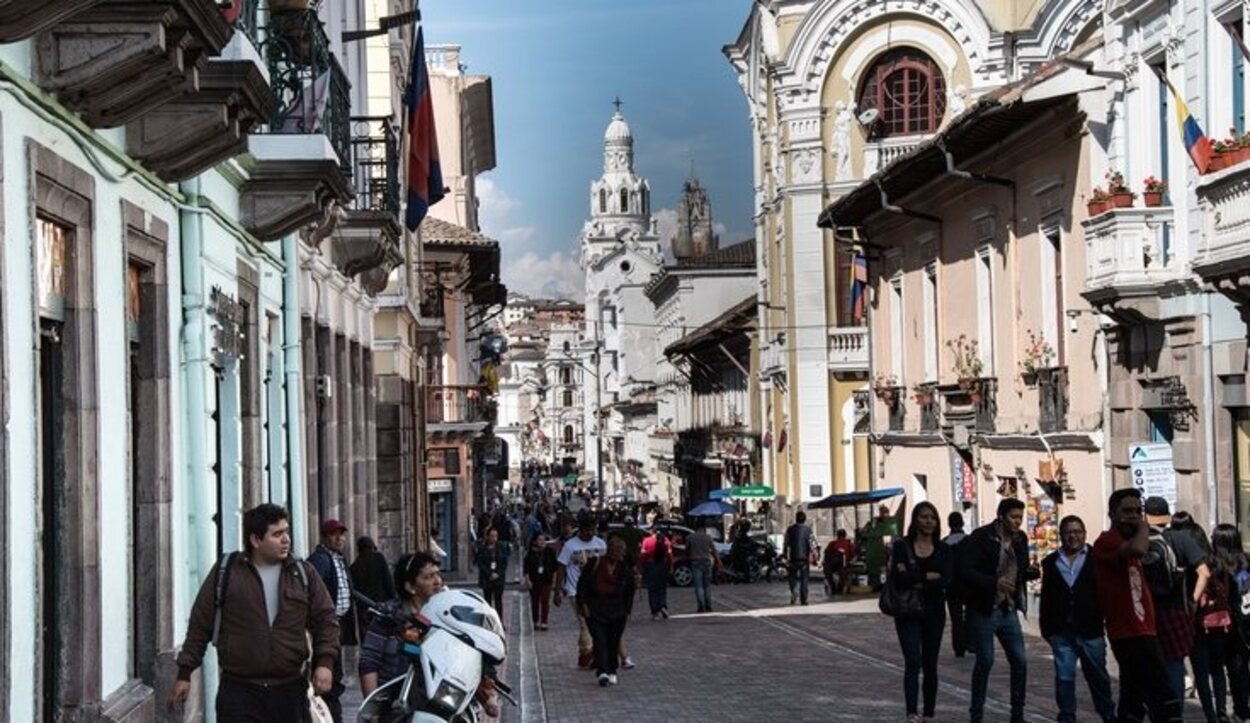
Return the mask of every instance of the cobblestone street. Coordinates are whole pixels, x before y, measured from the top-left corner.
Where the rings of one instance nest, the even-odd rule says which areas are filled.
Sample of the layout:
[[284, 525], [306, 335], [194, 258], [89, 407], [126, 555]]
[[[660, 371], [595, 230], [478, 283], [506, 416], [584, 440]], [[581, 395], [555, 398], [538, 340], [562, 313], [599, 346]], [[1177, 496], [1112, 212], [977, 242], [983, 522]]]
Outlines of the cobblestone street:
[[[713, 587], [715, 613], [697, 616], [691, 589], [670, 589], [670, 620], [653, 623], [647, 613], [645, 592], [640, 592], [624, 641], [638, 668], [621, 672], [619, 687], [600, 688], [592, 673], [576, 668], [576, 625], [567, 606], [552, 609], [551, 630], [534, 633], [528, 623], [528, 601], [521, 590], [510, 590], [505, 598], [510, 634], [508, 667], [505, 676], [521, 700], [520, 709], [505, 707], [504, 722], [586, 723], [616, 721], [903, 721], [901, 658], [892, 623], [877, 612], [875, 597], [827, 602], [817, 588], [808, 607], [790, 607], [785, 583]], [[937, 720], [966, 721], [973, 656], [956, 659], [946, 645], [941, 656]], [[1053, 670], [1048, 645], [1032, 634], [1028, 638], [1030, 677], [1027, 716], [1030, 721], [1054, 721]], [[986, 721], [1007, 721], [1008, 665], [998, 650], [986, 712]], [[1083, 720], [1095, 721], [1084, 680], [1077, 680]], [[1201, 712], [1191, 699], [1186, 717], [1201, 719]]]

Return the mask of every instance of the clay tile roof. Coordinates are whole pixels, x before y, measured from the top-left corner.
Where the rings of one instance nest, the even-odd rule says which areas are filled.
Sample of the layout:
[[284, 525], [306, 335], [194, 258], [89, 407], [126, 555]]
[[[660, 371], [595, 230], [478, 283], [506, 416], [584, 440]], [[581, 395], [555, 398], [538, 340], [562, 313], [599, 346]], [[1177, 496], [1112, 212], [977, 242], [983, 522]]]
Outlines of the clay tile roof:
[[754, 268], [756, 263], [755, 244], [755, 239], [748, 240], [724, 247], [704, 255], [681, 260], [675, 266], [680, 269], [695, 268], [719, 268], [747, 267]]
[[436, 246], [483, 247], [498, 247], [498, 242], [486, 236], [463, 227], [428, 215], [421, 223], [420, 232], [423, 243]]

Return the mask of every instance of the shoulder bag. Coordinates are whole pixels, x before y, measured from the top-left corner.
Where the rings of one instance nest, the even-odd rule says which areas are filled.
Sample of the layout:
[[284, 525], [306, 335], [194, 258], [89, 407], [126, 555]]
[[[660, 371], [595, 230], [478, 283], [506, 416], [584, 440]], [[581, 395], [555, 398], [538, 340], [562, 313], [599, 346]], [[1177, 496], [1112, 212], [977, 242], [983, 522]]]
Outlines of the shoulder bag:
[[[896, 586], [895, 581], [896, 572], [892, 552], [888, 561], [886, 579], [880, 593], [879, 602], [879, 610], [886, 615], [900, 619], [918, 619], [924, 616], [924, 605], [921, 595], [921, 590], [914, 587], [900, 588]], [[906, 551], [909, 567], [914, 567], [916, 563], [910, 544], [904, 540], [902, 544]]]

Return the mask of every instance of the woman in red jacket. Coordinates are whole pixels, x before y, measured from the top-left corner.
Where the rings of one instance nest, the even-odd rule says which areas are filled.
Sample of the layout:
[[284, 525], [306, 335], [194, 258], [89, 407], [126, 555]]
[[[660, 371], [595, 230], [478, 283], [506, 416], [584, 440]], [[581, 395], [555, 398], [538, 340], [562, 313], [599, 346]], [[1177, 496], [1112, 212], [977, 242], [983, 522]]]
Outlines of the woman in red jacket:
[[647, 586], [652, 619], [657, 620], [668, 617], [667, 604], [667, 594], [668, 580], [673, 568], [673, 555], [672, 546], [662, 531], [657, 529], [655, 533], [642, 542], [640, 558]]

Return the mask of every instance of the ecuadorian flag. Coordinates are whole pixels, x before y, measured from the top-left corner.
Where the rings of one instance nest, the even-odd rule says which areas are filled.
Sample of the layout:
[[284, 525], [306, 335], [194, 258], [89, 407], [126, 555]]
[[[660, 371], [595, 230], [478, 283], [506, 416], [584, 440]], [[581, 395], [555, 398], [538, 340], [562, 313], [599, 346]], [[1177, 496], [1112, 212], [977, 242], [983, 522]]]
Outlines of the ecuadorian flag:
[[1156, 74], [1160, 81], [1166, 85], [1175, 104], [1178, 123], [1187, 152], [1200, 174], [1206, 173], [1212, 157], [1212, 144], [1190, 112], [1185, 102], [1163, 72], [1156, 69]]

